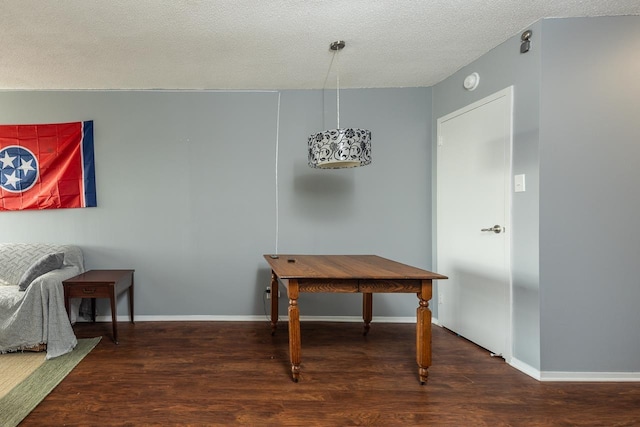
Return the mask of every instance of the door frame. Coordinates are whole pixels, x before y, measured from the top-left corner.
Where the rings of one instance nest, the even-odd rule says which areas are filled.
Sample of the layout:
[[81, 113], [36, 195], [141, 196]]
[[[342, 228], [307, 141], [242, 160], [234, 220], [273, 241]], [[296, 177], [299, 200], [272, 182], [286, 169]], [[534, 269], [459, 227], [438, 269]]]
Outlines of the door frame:
[[[438, 272], [438, 218], [441, 214], [439, 205], [440, 197], [438, 189], [438, 172], [439, 152], [438, 147], [442, 145], [442, 123], [473, 110], [493, 101], [506, 97], [508, 104], [508, 111], [506, 119], [508, 126], [507, 160], [505, 159], [506, 166], [504, 176], [505, 204], [504, 208], [505, 222], [505, 250], [508, 281], [506, 295], [507, 309], [505, 315], [505, 352], [502, 356], [507, 363], [511, 364], [513, 353], [513, 273], [512, 269], [513, 241], [512, 203], [513, 185], [512, 181], [513, 171], [513, 136], [514, 127], [513, 123], [514, 111], [514, 86], [505, 88], [437, 119], [436, 134], [437, 143], [435, 157], [435, 200], [436, 204], [435, 211], [435, 221], [433, 225], [433, 233], [435, 237], [434, 265]], [[440, 314], [440, 308], [438, 304], [438, 317]], [[446, 287], [446, 282], [441, 284]], [[446, 271], [441, 273], [446, 275]]]

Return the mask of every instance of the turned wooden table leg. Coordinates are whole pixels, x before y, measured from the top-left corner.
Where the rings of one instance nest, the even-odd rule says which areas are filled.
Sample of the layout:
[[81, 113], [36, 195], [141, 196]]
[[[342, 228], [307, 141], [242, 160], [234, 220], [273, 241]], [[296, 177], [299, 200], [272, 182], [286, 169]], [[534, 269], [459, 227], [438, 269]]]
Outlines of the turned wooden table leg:
[[423, 280], [421, 292], [417, 294], [419, 301], [419, 306], [417, 310], [416, 345], [416, 357], [419, 370], [419, 378], [420, 384], [424, 385], [427, 381], [428, 375], [428, 369], [431, 364], [431, 312], [428, 306], [428, 303], [432, 295], [432, 285], [431, 280]]
[[272, 270], [271, 277], [270, 289], [271, 305], [271, 325], [272, 335], [274, 335], [276, 331], [279, 316], [278, 311], [278, 280], [274, 272]]
[[288, 288], [289, 306], [288, 310], [289, 320], [289, 343], [290, 355], [292, 378], [294, 382], [298, 382], [300, 374], [301, 352], [300, 326], [298, 301], [299, 291], [297, 279], [290, 279]]
[[372, 293], [363, 293], [363, 312], [364, 328], [363, 335], [366, 336], [369, 331], [370, 327], [370, 323], [372, 319]]

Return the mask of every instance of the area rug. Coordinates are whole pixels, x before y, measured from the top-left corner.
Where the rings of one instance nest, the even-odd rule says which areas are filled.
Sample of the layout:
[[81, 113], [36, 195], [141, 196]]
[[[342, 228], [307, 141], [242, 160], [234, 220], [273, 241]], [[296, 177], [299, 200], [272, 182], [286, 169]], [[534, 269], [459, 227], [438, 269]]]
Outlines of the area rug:
[[20, 353], [0, 355], [1, 371], [12, 372], [7, 378], [12, 377], [15, 385], [8, 391], [9, 386], [3, 384], [4, 389], [0, 389], [0, 423], [1, 427], [10, 426], [17, 426], [73, 369], [99, 342], [101, 337], [88, 339], [79, 339], [76, 348], [71, 352], [50, 360], [44, 360], [44, 353]]

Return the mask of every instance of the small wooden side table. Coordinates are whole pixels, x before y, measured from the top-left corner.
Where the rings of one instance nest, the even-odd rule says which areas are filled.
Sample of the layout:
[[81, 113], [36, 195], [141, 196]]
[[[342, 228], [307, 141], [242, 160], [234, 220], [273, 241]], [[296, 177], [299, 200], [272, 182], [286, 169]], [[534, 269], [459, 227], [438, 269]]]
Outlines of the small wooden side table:
[[69, 315], [69, 298], [91, 298], [92, 319], [95, 323], [95, 298], [109, 298], [111, 307], [113, 335], [114, 342], [118, 345], [116, 305], [116, 297], [121, 293], [128, 289], [129, 310], [131, 323], [134, 323], [134, 270], [90, 270], [71, 278], [63, 281], [64, 293], [64, 301], [67, 312]]

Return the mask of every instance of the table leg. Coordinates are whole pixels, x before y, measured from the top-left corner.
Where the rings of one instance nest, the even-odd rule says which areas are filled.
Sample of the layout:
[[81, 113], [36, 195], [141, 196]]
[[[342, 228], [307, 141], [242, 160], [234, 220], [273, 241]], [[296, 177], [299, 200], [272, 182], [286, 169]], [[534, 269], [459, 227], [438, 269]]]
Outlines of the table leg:
[[65, 292], [64, 299], [64, 305], [70, 320], [71, 320], [70, 306], [69, 301], [69, 297], [67, 292]]
[[96, 298], [91, 298], [91, 310], [92, 322], [95, 323], [96, 321]]
[[432, 295], [432, 285], [431, 280], [423, 280], [421, 292], [417, 294], [419, 301], [419, 306], [417, 310], [416, 345], [417, 352], [416, 357], [419, 370], [419, 378], [420, 384], [424, 385], [427, 381], [428, 375], [428, 369], [431, 364], [431, 312], [429, 308], [428, 303]]
[[113, 339], [115, 344], [118, 344], [118, 340], [117, 327], [116, 300], [115, 283], [114, 283], [111, 288], [111, 294], [110, 301], [111, 307], [112, 321]]
[[131, 275], [131, 282], [128, 293], [129, 301], [129, 305], [130, 321], [133, 325], [134, 323], [134, 276], [132, 272]]
[[363, 312], [364, 328], [363, 335], [366, 336], [370, 328], [370, 323], [372, 319], [372, 293], [363, 293]]
[[271, 323], [272, 335], [274, 335], [276, 331], [279, 314], [278, 313], [278, 281], [276, 275], [272, 270], [271, 277], [270, 289], [271, 303]]
[[301, 352], [300, 327], [298, 301], [299, 289], [297, 280], [291, 279], [288, 286], [289, 308], [288, 307], [289, 323], [289, 344], [292, 378], [294, 382], [298, 382], [300, 374]]

